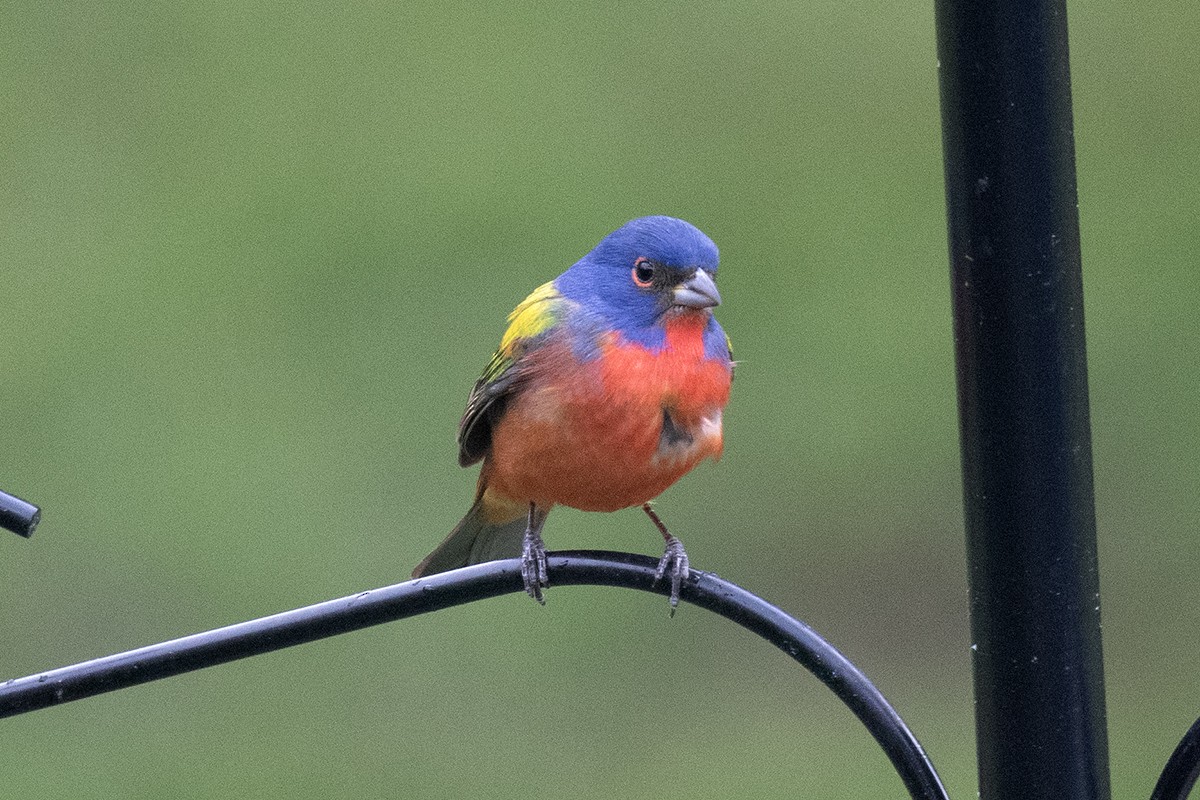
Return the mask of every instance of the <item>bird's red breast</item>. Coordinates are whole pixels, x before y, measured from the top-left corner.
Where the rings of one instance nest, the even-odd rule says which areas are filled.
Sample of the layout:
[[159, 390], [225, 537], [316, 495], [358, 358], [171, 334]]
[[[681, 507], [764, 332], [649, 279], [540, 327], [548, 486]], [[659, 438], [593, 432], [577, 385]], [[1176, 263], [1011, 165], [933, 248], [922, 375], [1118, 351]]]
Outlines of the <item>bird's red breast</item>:
[[655, 497], [707, 457], [719, 458], [722, 450], [722, 412], [728, 400], [732, 374], [730, 362], [706, 357], [703, 335], [708, 313], [678, 308], [664, 321], [665, 345], [656, 351], [624, 340], [614, 331], [600, 338], [598, 357], [581, 362], [575, 355], [566, 335], [529, 354], [528, 381], [509, 403], [493, 429], [491, 448], [480, 480], [490, 494], [547, 508], [557, 503], [588, 511], [611, 511], [642, 504]]

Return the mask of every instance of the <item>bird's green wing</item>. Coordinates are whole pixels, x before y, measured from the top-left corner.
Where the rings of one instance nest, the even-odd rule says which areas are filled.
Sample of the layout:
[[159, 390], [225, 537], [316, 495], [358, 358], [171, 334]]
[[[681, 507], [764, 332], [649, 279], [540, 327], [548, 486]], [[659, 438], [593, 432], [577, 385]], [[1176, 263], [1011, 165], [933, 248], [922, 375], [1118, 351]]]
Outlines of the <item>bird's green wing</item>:
[[539, 287], [520, 303], [508, 317], [509, 325], [498, 348], [471, 392], [458, 432], [459, 462], [464, 467], [482, 459], [490, 447], [493, 422], [500, 416], [509, 397], [519, 389], [523, 373], [522, 358], [540, 344], [559, 319], [564, 301], [551, 281]]
[[733, 360], [733, 350], [731, 341], [727, 333], [725, 335], [725, 341], [730, 361], [731, 383], [736, 372], [736, 368], [737, 362]]

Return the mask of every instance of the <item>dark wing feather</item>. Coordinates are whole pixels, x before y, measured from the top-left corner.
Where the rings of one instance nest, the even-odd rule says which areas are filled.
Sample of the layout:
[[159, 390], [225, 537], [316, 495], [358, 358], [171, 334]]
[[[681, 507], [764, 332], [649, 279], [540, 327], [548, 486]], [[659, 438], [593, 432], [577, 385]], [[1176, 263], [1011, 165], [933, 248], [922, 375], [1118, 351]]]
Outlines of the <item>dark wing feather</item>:
[[475, 384], [468, 400], [458, 431], [459, 461], [461, 466], [468, 466], [482, 459], [490, 448], [492, 425], [502, 414], [508, 398], [518, 382], [520, 374], [516, 360], [507, 357], [500, 351], [496, 351], [483, 375]]
[[525, 374], [524, 357], [544, 340], [556, 323], [562, 300], [552, 282], [543, 285], [528, 296], [509, 316], [509, 324], [500, 345], [472, 390], [458, 430], [459, 462], [464, 467], [483, 459], [490, 447], [493, 424], [501, 417], [508, 401], [519, 389]]

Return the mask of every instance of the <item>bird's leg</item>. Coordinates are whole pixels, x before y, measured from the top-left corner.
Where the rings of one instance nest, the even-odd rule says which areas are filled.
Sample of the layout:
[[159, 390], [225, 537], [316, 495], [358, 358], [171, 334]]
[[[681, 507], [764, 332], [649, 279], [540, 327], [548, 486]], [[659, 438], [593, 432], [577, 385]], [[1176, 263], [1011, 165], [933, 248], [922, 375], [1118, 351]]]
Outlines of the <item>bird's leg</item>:
[[542, 590], [549, 586], [548, 571], [545, 546], [541, 537], [541, 531], [549, 511], [540, 509], [531, 501], [529, 509], [528, 522], [523, 541], [521, 572], [526, 592], [534, 599], [544, 605], [545, 601]]
[[665, 549], [656, 570], [654, 582], [656, 586], [668, 573], [671, 581], [670, 604], [670, 612], [672, 617], [678, 604], [681, 585], [689, 573], [689, 560], [681, 541], [670, 533], [649, 503], [645, 503], [642, 508], [664, 537]]

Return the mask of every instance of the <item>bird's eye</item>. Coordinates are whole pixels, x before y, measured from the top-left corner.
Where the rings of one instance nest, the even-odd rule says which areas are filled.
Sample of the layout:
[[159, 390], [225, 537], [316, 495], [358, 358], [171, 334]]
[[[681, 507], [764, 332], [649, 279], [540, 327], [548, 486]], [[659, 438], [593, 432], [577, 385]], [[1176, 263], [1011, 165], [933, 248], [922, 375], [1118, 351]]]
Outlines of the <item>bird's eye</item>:
[[641, 288], [648, 288], [652, 285], [655, 271], [655, 265], [648, 259], [644, 257], [639, 257], [635, 262], [634, 266], [631, 273], [635, 285]]

